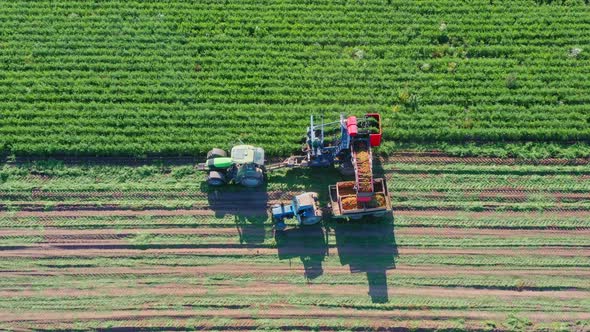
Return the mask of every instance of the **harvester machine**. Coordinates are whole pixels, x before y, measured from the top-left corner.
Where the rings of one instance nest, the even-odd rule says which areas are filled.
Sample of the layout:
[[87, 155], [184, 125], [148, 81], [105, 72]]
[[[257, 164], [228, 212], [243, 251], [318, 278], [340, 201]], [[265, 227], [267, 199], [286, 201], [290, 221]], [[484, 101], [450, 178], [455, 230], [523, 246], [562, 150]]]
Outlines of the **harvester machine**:
[[360, 118], [353, 116], [347, 118], [341, 114], [339, 121], [324, 123], [323, 118], [319, 124], [315, 123], [313, 115], [311, 117], [302, 151], [303, 155], [290, 157], [281, 163], [268, 166], [268, 170], [272, 170], [285, 167], [321, 167], [336, 166], [342, 175], [349, 176], [354, 175], [354, 181], [345, 181], [329, 186], [330, 205], [333, 217], [358, 219], [364, 216], [381, 216], [391, 209], [391, 204], [385, 178], [373, 178], [373, 170], [372, 147], [380, 146], [382, 138], [381, 118], [378, 113], [369, 113]]
[[[312, 114], [302, 150], [302, 155], [292, 156], [280, 163], [264, 166], [264, 152], [262, 148], [249, 145], [237, 145], [232, 148], [230, 158], [223, 149], [212, 149], [207, 155], [207, 161], [197, 165], [197, 169], [208, 173], [207, 183], [212, 186], [219, 186], [229, 183], [234, 183], [249, 187], [256, 187], [262, 185], [266, 178], [266, 172], [286, 167], [325, 167], [336, 166], [342, 175], [354, 177], [354, 181], [344, 181], [329, 186], [330, 205], [333, 217], [340, 218], [360, 218], [364, 216], [380, 216], [392, 209], [385, 178], [373, 178], [373, 168], [372, 147], [380, 146], [382, 138], [381, 118], [378, 113], [369, 113], [359, 118], [354, 116], [346, 117], [341, 113], [339, 121], [325, 123], [322, 116], [320, 123], [316, 123]], [[283, 203], [280, 211], [273, 208], [273, 217], [282, 222], [285, 218], [296, 217], [300, 224], [306, 224], [298, 216], [310, 215], [316, 223], [321, 217], [321, 211], [317, 206], [317, 193], [307, 193], [295, 198], [287, 209]], [[303, 205], [299, 202], [309, 195], [315, 196], [313, 205]]]

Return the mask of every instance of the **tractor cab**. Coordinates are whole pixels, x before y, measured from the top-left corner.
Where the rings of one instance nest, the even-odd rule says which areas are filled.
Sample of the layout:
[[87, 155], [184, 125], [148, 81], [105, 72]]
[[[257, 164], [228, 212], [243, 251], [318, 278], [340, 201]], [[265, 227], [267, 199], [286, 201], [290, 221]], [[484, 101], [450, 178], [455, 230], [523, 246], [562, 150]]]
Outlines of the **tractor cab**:
[[295, 210], [295, 217], [297, 220], [299, 225], [309, 225], [317, 223], [321, 220], [321, 212], [318, 216], [317, 201], [317, 193], [306, 193], [294, 197], [292, 204]]
[[283, 219], [295, 217], [298, 225], [310, 225], [318, 223], [322, 218], [322, 212], [317, 203], [318, 197], [316, 192], [309, 192], [298, 195], [293, 198], [290, 205], [285, 205], [284, 203], [275, 205], [272, 208], [272, 216], [275, 223], [275, 228], [282, 231], [286, 226]]
[[254, 164], [258, 166], [264, 166], [264, 150], [261, 148], [248, 145], [236, 145], [231, 150], [231, 159], [234, 164]]
[[233, 147], [231, 151], [231, 159], [235, 166], [233, 170], [230, 171], [230, 175], [234, 180], [234, 181], [246, 187], [256, 187], [262, 184], [264, 180], [264, 150], [261, 148], [248, 145], [239, 145]]

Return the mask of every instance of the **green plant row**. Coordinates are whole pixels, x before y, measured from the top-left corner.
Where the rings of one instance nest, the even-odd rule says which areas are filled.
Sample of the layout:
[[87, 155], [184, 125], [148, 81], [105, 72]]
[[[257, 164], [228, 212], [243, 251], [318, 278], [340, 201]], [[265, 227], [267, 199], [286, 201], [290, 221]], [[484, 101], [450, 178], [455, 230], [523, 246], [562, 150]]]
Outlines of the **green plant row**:
[[[218, 264], [276, 264], [278, 259], [277, 255], [259, 255], [253, 253], [217, 255], [200, 254], [196, 255], [185, 255], [155, 254], [149, 255], [138, 252], [137, 256], [119, 257], [54, 257], [40, 258], [22, 257], [14, 258], [10, 257], [4, 258], [0, 264], [2, 268], [7, 270], [27, 268], [34, 268], [46, 271], [58, 268], [109, 267], [141, 267], [158, 266], [162, 268], [169, 267], [183, 267], [210, 266]], [[524, 255], [504, 256], [492, 253], [488, 255], [446, 255], [442, 254], [406, 255], [401, 255], [395, 259], [396, 263], [403, 266], [410, 267], [429, 265], [440, 265], [450, 267], [493, 267], [509, 269], [538, 268], [590, 268], [590, 263], [585, 256], [573, 256], [569, 257], [559, 256]], [[326, 264], [334, 264], [334, 266], [342, 266], [337, 255], [326, 257]], [[354, 259], [367, 259], [367, 254], [357, 254]], [[106, 269], [105, 274], [109, 273]]]
[[[483, 1], [457, 4], [450, 1], [401, 3], [373, 0], [360, 3], [341, 1], [326, 3], [295, 3], [253, 1], [248, 3], [204, 1], [198, 4], [175, 1], [166, 4], [110, 1], [95, 4], [39, 1], [26, 7], [3, 2], [0, 29], [7, 32], [0, 44], [0, 154], [26, 156], [128, 156], [205, 154], [210, 148], [239, 140], [264, 146], [269, 155], [289, 155], [297, 150], [310, 113], [336, 117], [341, 112], [358, 115], [368, 111], [379, 111], [384, 117], [385, 152], [400, 144], [414, 144], [423, 149], [435, 144], [448, 145], [444, 150], [463, 155], [525, 155], [525, 142], [554, 143], [553, 147], [526, 154], [533, 159], [551, 156], [588, 157], [588, 149], [566, 147], [571, 143], [585, 144], [590, 141], [589, 123], [585, 105], [589, 103], [587, 75], [590, 57], [584, 47], [589, 36], [588, 8], [582, 0], [559, 5], [528, 1], [495, 4]], [[520, 148], [501, 145], [490, 148], [478, 147], [499, 142], [514, 144]], [[476, 142], [475, 147], [463, 147], [464, 142]]]
[[[122, 234], [106, 234], [106, 238], [115, 238], [119, 240], [124, 240], [120, 244], [138, 249], [154, 247], [161, 248], [173, 248], [181, 246], [200, 248], [219, 249], [238, 247], [243, 243], [245, 248], [254, 246], [260, 249], [276, 247], [272, 227], [258, 227], [246, 224], [231, 225], [234, 232], [218, 235], [214, 229], [208, 234], [176, 234], [160, 233], [156, 230], [150, 229], [138, 233]], [[500, 249], [507, 248], [539, 248], [566, 247], [576, 249], [590, 248], [590, 240], [581, 236], [571, 235], [567, 237], [562, 236], [535, 235], [533, 230], [530, 234], [521, 237], [513, 236], [507, 231], [506, 237], [480, 235], [476, 234], [459, 238], [442, 233], [438, 235], [405, 235], [398, 236], [396, 243], [402, 250], [408, 247], [433, 248], [474, 248], [491, 251], [490, 255], [494, 254], [492, 250], [496, 248]], [[18, 246], [33, 246], [46, 242], [43, 230], [30, 235], [6, 235], [0, 236], [0, 248]], [[256, 243], [244, 243], [235, 227], [241, 227], [240, 232], [256, 232], [260, 239], [256, 239]], [[330, 234], [329, 242], [331, 250], [337, 248], [337, 239]], [[368, 238], [360, 236], [347, 238], [346, 240], [362, 242]], [[243, 236], [248, 238], [248, 234]], [[75, 238], [75, 234], [70, 236]]]
[[[142, 228], [151, 229], [177, 227], [182, 228], [218, 227], [225, 228], [233, 228], [241, 221], [233, 215], [217, 216], [148, 216], [123, 217], [119, 216], [67, 217], [16, 217], [4, 216], [0, 217], [0, 229], [20, 229], [24, 228], [37, 229], [43, 229], [43, 227], [57, 227], [65, 229], [113, 229]], [[586, 216], [563, 216], [558, 212], [546, 213], [532, 213], [525, 215], [513, 215], [509, 213], [501, 212], [494, 214], [479, 215], [471, 212], [458, 212], [453, 216], [410, 216], [394, 212], [395, 228], [415, 227], [481, 228], [486, 229], [492, 228], [505, 229], [576, 229], [589, 227]], [[252, 223], [245, 222], [246, 227], [260, 227], [269, 230], [272, 226], [272, 222], [267, 218], [253, 220]]]

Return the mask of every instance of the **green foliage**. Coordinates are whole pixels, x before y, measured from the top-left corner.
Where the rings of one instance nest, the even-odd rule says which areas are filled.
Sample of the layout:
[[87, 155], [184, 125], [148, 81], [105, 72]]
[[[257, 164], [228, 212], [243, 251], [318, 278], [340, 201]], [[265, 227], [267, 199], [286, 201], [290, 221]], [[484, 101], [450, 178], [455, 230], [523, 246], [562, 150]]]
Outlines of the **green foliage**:
[[[329, 119], [336, 119], [340, 112], [357, 115], [376, 110], [384, 114], [386, 140], [401, 144], [461, 144], [470, 141], [478, 145], [493, 143], [555, 142], [560, 152], [566, 144], [590, 142], [587, 72], [590, 64], [584, 31], [590, 31], [586, 0], [520, 1], [490, 6], [489, 2], [424, 1], [414, 2], [370, 0], [323, 5], [307, 1], [285, 4], [276, 1], [230, 2], [222, 15], [215, 0], [190, 7], [183, 1], [158, 2], [104, 1], [94, 6], [71, 0], [56, 3], [46, 0], [30, 2], [24, 9], [18, 2], [3, 1], [0, 31], [6, 31], [0, 43], [0, 156], [99, 156], [202, 155], [215, 146], [227, 146], [238, 139], [265, 147], [269, 155], [285, 155], [296, 152], [310, 113], [323, 114]], [[35, 28], [21, 23], [24, 18], [29, 22], [50, 22]], [[459, 114], [466, 106], [472, 111], [468, 119]], [[126, 31], [105, 37], [104, 31]]]
[[129, 240], [130, 243], [134, 245], [138, 248], [143, 250], [148, 249], [150, 244], [153, 243], [154, 239], [154, 235], [150, 233], [139, 233]]
[[515, 73], [512, 73], [508, 75], [506, 79], [506, 87], [509, 89], [515, 89], [519, 87], [517, 76]]
[[566, 159], [585, 158], [590, 158], [590, 145], [586, 143], [564, 144], [536, 142], [516, 143], [487, 143], [483, 144], [472, 142], [461, 143], [457, 144], [441, 143], [423, 144], [399, 143], [386, 141], [377, 149], [377, 153], [384, 155], [389, 155], [396, 152], [409, 150], [416, 151], [425, 151], [436, 150], [444, 152], [452, 156], [468, 157], [477, 156], [485, 157], [516, 158], [531, 160], [536, 160], [544, 158], [562, 158]]
[[498, 328], [498, 324], [494, 321], [488, 320], [484, 322], [484, 331], [494, 331]]
[[513, 314], [510, 314], [504, 325], [511, 331], [526, 331], [529, 327], [533, 325], [531, 321], [528, 319], [524, 317], [520, 317]]
[[179, 179], [195, 174], [195, 168], [192, 166], [182, 166], [180, 167], [176, 167], [172, 169], [171, 174], [174, 178]]

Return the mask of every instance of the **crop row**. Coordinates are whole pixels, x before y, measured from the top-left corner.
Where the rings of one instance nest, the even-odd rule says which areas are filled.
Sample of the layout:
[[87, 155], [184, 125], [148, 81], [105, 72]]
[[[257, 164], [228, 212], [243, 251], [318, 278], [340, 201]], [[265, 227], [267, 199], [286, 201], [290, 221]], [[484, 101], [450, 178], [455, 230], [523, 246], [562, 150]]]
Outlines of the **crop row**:
[[[96, 248], [102, 245], [102, 241], [109, 240], [117, 243], [104, 245], [119, 245], [135, 249], [141, 249], [152, 248], [156, 249], [171, 248], [217, 248], [221, 251], [226, 248], [232, 248], [241, 244], [241, 240], [234, 226], [228, 229], [236, 232], [219, 235], [213, 231], [209, 234], [160, 234], [151, 230], [138, 234], [115, 234], [97, 235], [95, 239], [88, 235], [83, 237], [70, 234], [45, 236], [41, 233], [33, 235], [0, 235], [0, 248], [5, 249], [16, 246], [28, 246], [32, 248], [49, 243], [56, 246], [94, 245]], [[590, 248], [590, 240], [583, 236], [552, 237], [548, 236], [534, 236], [534, 231], [530, 231], [531, 235], [525, 238], [513, 237], [500, 238], [491, 236], [466, 236], [462, 238], [442, 235], [409, 235], [399, 236], [395, 243], [401, 251], [406, 247], [467, 249], [474, 248], [485, 250], [490, 250], [490, 255], [494, 255], [494, 249], [513, 248], [550, 248], [554, 247], [575, 249]], [[276, 244], [272, 238], [272, 229], [256, 228], [245, 226], [242, 231], [251, 232], [250, 237], [261, 236], [255, 243], [247, 243], [251, 249], [275, 248]], [[337, 247], [331, 238], [330, 249], [336, 249]], [[360, 243], [368, 239], [360, 237], [354, 240]], [[361, 245], [350, 245], [351, 248], [361, 248]], [[377, 242], [375, 248], [384, 245]], [[301, 255], [306, 252], [302, 248]], [[348, 241], [354, 241], [350, 237]], [[268, 234], [265, 239], [265, 232]], [[253, 235], [256, 231], [260, 232]], [[248, 234], [244, 237], [248, 238]]]
[[109, 1], [91, 5], [68, 0], [56, 4], [41, 0], [27, 6], [6, 3], [0, 16], [2, 34], [0, 64], [0, 149], [2, 154], [33, 155], [77, 155], [124, 156], [205, 154], [211, 147], [237, 141], [262, 145], [270, 155], [286, 155], [296, 151], [310, 112], [335, 117], [340, 111], [358, 115], [369, 110], [383, 113], [385, 141], [417, 144], [479, 142], [590, 142], [587, 111], [589, 59], [583, 46], [590, 40], [586, 5], [550, 6], [521, 1], [496, 5], [485, 2], [456, 4], [452, 1], [403, 3], [370, 0], [361, 2], [295, 3], [256, 1], [251, 3], [173, 2], [167, 4]]
[[[586, 179], [590, 174], [589, 165], [573, 166], [489, 165], [467, 165], [463, 164], [431, 165], [419, 164], [419, 159], [410, 164], [399, 161], [395, 158], [376, 161], [376, 172], [385, 174], [393, 191], [452, 192], [494, 190], [503, 192], [518, 191], [530, 193], [588, 193], [588, 186]], [[0, 169], [0, 179], [3, 193], [22, 192], [55, 195], [62, 193], [98, 192], [97, 196], [110, 192], [132, 193], [144, 191], [154, 193], [180, 192], [187, 191], [206, 194], [207, 190], [202, 185], [206, 175], [196, 170], [192, 165], [149, 165], [135, 166], [67, 165], [57, 162], [37, 163], [25, 165], [6, 165]], [[269, 191], [285, 191], [305, 185], [318, 189], [323, 186], [343, 179], [335, 170], [328, 169], [315, 171], [284, 169], [269, 173]], [[302, 183], [300, 177], [305, 174], [312, 176], [313, 183]]]
[[[68, 308], [75, 306], [77, 310], [93, 310], [97, 307], [109, 309], [104, 311], [124, 311], [128, 312], [140, 307], [145, 310], [162, 310], [169, 307], [212, 309], [236, 309], [241, 308], [245, 310], [255, 307], [261, 303], [269, 303], [276, 302], [279, 297], [269, 291], [262, 294], [251, 294], [247, 296], [240, 294], [229, 294], [219, 293], [212, 290], [198, 296], [194, 294], [153, 294], [146, 289], [139, 294], [127, 295], [123, 293], [118, 295], [108, 294], [91, 296], [83, 295], [75, 296], [45, 297], [41, 295], [32, 296], [21, 298], [0, 298], [0, 309], [11, 309], [20, 311], [27, 310], [53, 310], [57, 307]], [[549, 299], [518, 297], [510, 301], [509, 305], [495, 298], [463, 298], [435, 297], [422, 295], [404, 296], [391, 298], [387, 304], [373, 304], [369, 299], [351, 294], [336, 294], [332, 296], [310, 293], [303, 288], [299, 292], [285, 295], [280, 297], [282, 303], [293, 307], [312, 306], [319, 308], [343, 308], [393, 310], [399, 309], [408, 310], [419, 308], [426, 310], [467, 310], [475, 308], [479, 310], [500, 310], [508, 308], [517, 311], [534, 310], [539, 307], [545, 308], [547, 313], [571, 310], [584, 313], [588, 307], [587, 303], [577, 300], [568, 301], [563, 299], [555, 298]]]
[[[136, 216], [97, 216], [91, 217], [85, 216], [59, 217], [55, 216], [33, 217], [16, 217], [4, 216], [0, 217], [0, 227], [4, 229], [13, 229], [42, 227], [58, 227], [62, 229], [107, 229], [115, 227], [119, 229], [134, 228], [132, 229], [145, 228], [153, 229], [174, 227], [185, 228], [216, 227], [234, 227], [238, 224], [246, 221], [229, 214], [223, 217], [205, 216], [159, 216], [153, 215], [148, 217]], [[588, 228], [587, 215], [569, 216], [558, 213], [514, 213], [500, 212], [495, 214], [485, 213], [472, 213], [458, 212], [454, 215], [432, 216], [430, 212], [423, 215], [407, 215], [402, 212], [394, 212], [396, 229], [407, 227], [431, 227], [501, 229], [583, 229]], [[267, 229], [272, 228], [272, 222], [266, 217], [261, 218], [250, 218], [245, 228], [253, 228], [257, 227]]]
[[[3, 125], [20, 124], [31, 121], [53, 124], [58, 121], [78, 121], [81, 125], [94, 123], [98, 124], [115, 125], [115, 121], [129, 126], [128, 120], [138, 124], [168, 124], [179, 125], [196, 124], [198, 120], [207, 125], [217, 121], [223, 121], [232, 124], [239, 121], [251, 121], [256, 124], [280, 126], [283, 121], [303, 126], [308, 124], [309, 117], [300, 113], [304, 109], [316, 112], [323, 111], [337, 117], [338, 112], [370, 112], [374, 107], [346, 106], [341, 108], [336, 105], [315, 106], [289, 105], [282, 106], [256, 105], [249, 105], [238, 111], [230, 112], [235, 105], [215, 106], [209, 102], [189, 105], [156, 103], [152, 104], [134, 104], [127, 103], [119, 104], [109, 103], [105, 104], [89, 103], [85, 110], [75, 110], [85, 103], [69, 101], [56, 103], [39, 102], [34, 105], [16, 102], [6, 103], [4, 109], [0, 111], [0, 120]], [[468, 108], [458, 105], [440, 105], [421, 108], [424, 112], [412, 114], [400, 113], [395, 115], [395, 120], [391, 118], [384, 119], [387, 124], [396, 125], [395, 121], [427, 120], [468, 119], [487, 121], [542, 121], [559, 120], [573, 122], [577, 121], [579, 126], [589, 118], [584, 105], [538, 105], [527, 107], [513, 105], [509, 107], [500, 105], [474, 106]], [[134, 107], [135, 113], [129, 113], [125, 107]], [[201, 108], [198, 115], [190, 108]], [[288, 108], [292, 112], [285, 112]], [[552, 113], [547, 113], [550, 108]]]
[[[66, 284], [81, 290], [92, 289], [97, 286], [88, 282], [93, 278], [103, 285], [117, 285], [123, 288], [133, 288], [138, 287], [137, 280], [141, 280], [145, 285], [156, 285], [167, 284], [173, 281], [183, 284], [193, 284], [198, 285], [215, 280], [224, 280], [228, 286], [233, 285], [243, 285], [243, 283], [252, 281], [251, 275], [245, 271], [231, 275], [221, 272], [210, 271], [200, 276], [179, 274], [173, 277], [156, 274], [151, 275], [147, 273], [131, 278], [125, 275], [108, 274], [68, 275], [47, 275], [42, 278], [32, 278], [28, 276], [11, 276], [7, 275], [0, 280], [0, 287], [13, 289], [27, 283], [36, 289], [57, 288]], [[462, 275], [460, 270], [452, 276], [445, 277], [414, 274], [410, 275], [398, 274], [392, 271], [395, 276], [387, 279], [387, 285], [395, 287], [420, 286], [466, 287], [500, 289], [514, 289], [518, 287], [519, 279], [515, 279], [513, 275], [478, 275], [472, 274]], [[550, 270], [547, 276], [542, 275], [543, 270], [538, 270], [539, 274], [535, 276], [534, 281], [529, 281], [528, 286], [533, 289], [579, 289], [590, 290], [590, 288], [583, 278], [574, 275], [558, 277], [550, 275]], [[362, 274], [333, 274], [329, 277], [314, 281], [314, 284], [343, 285], [361, 285], [366, 284], [366, 277]], [[293, 285], [306, 285], [307, 281], [301, 277], [300, 271], [293, 269], [291, 273], [286, 273], [281, 275], [261, 274], [256, 275], [256, 281], [282, 283]], [[297, 266], [300, 262], [292, 260], [291, 264]], [[261, 264], [262, 268], [271, 268], [275, 265], [265, 266]], [[481, 271], [486, 271], [485, 267], [481, 267]]]
[[[107, 269], [97, 273], [110, 274], [107, 268], [124, 267], [142, 267], [159, 266], [164, 269], [168, 267], [180, 267], [211, 266], [223, 264], [245, 264], [249, 265], [264, 264], [277, 264], [277, 254], [260, 255], [252, 254], [240, 254], [234, 253], [226, 255], [188, 255], [161, 254], [147, 255], [138, 250], [138, 255], [129, 257], [46, 257], [42, 258], [34, 257], [5, 257], [0, 264], [3, 270], [31, 269], [35, 268], [48, 271], [56, 268], [79, 267], [97, 267]], [[577, 267], [581, 269], [590, 267], [590, 263], [584, 255], [571, 257], [557, 256], [523, 255], [505, 256], [491, 253], [487, 255], [436, 255], [432, 254], [416, 255], [401, 255], [395, 259], [396, 264], [407, 266], [441, 265], [459, 267], [493, 267], [505, 269]], [[326, 256], [324, 264], [328, 266], [341, 266], [338, 255]], [[355, 259], [367, 260], [369, 253], [354, 255]], [[242, 274], [252, 274], [246, 270]]]

